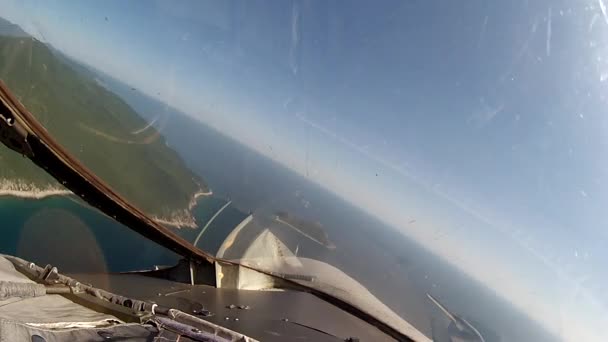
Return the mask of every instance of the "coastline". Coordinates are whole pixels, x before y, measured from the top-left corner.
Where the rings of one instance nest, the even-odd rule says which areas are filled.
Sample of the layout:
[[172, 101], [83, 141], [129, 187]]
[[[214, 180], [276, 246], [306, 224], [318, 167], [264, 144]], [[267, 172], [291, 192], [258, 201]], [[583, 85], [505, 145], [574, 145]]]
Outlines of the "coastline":
[[[54, 186], [50, 184], [45, 186], [40, 186], [21, 180], [16, 180], [0, 179], [0, 198], [5, 197], [13, 197], [27, 199], [38, 200], [54, 196], [69, 197], [75, 194], [71, 191], [59, 186]], [[179, 229], [182, 228], [190, 228], [194, 229], [198, 228], [195, 218], [192, 214], [192, 210], [196, 207], [198, 198], [203, 197], [210, 196], [214, 193], [210, 190], [204, 191], [200, 190], [192, 196], [187, 209], [176, 210], [168, 216], [163, 216], [151, 215], [150, 217], [157, 223]]]
[[42, 199], [47, 197], [58, 196], [68, 196], [73, 194], [72, 192], [65, 190], [60, 190], [46, 190], [38, 192], [23, 191], [15, 190], [0, 190], [0, 197], [15, 197], [27, 199]]
[[53, 196], [68, 196], [73, 194], [72, 192], [63, 188], [58, 186], [48, 185], [43, 187], [20, 180], [14, 180], [0, 179], [0, 197], [9, 196], [30, 199], [41, 199]]
[[155, 222], [160, 224], [164, 226], [167, 226], [178, 229], [185, 228], [195, 229], [199, 227], [198, 226], [193, 216], [189, 215], [191, 216], [186, 216], [178, 218], [173, 217], [169, 218], [158, 217], [156, 216], [150, 216]]
[[188, 211], [192, 211], [197, 204], [197, 199], [200, 197], [205, 197], [213, 195], [213, 191], [210, 189], [206, 190], [208, 191], [204, 191], [200, 190], [195, 193], [189, 203], [188, 210]]
[[210, 189], [206, 191], [201, 190], [197, 191], [192, 197], [189, 203], [187, 210], [177, 210], [171, 213], [170, 217], [165, 217], [153, 215], [151, 218], [157, 222], [163, 225], [168, 226], [179, 229], [184, 228], [189, 228], [194, 229], [198, 228], [196, 220], [192, 214], [193, 209], [195, 208], [198, 203], [198, 198], [205, 197], [213, 195], [213, 191]]

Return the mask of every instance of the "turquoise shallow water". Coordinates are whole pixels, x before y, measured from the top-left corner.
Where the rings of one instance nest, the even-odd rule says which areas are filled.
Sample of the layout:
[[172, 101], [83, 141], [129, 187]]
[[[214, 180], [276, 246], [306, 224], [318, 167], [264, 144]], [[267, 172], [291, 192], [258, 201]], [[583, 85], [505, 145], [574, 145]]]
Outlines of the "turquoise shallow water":
[[[177, 263], [178, 255], [150, 241], [76, 199], [71, 197], [56, 196], [37, 200], [6, 196], [0, 198], [0, 252], [19, 256], [43, 265], [49, 263], [59, 266], [64, 272], [109, 271], [115, 272], [150, 268], [155, 265], [171, 265]], [[199, 226], [203, 225], [225, 201], [211, 197], [202, 197], [193, 211]], [[198, 231], [188, 228], [173, 230], [192, 242]], [[212, 246], [218, 242], [208, 241]]]

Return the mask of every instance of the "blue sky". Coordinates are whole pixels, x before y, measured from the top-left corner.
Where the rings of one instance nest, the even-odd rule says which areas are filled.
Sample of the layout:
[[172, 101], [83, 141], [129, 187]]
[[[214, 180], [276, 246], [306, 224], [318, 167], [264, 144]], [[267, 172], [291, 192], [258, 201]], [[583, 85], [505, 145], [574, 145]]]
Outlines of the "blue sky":
[[40, 39], [176, 107], [296, 171], [378, 217], [479, 280], [550, 329], [570, 337], [590, 332], [589, 341], [606, 320], [608, 273], [602, 269], [607, 260], [608, 219], [605, 208], [608, 198], [608, 114], [608, 18], [603, 1], [410, 1], [254, 2], [222, 1], [165, 2], [115, 1], [93, 2], [1, 1], [3, 15]]

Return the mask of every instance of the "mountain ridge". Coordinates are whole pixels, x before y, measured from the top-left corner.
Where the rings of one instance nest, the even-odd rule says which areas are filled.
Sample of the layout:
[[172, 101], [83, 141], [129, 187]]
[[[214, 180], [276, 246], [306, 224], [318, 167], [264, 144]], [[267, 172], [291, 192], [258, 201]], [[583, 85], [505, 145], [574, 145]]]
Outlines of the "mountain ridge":
[[7, 20], [0, 17], [0, 35], [16, 37], [28, 37], [29, 35], [17, 25]]

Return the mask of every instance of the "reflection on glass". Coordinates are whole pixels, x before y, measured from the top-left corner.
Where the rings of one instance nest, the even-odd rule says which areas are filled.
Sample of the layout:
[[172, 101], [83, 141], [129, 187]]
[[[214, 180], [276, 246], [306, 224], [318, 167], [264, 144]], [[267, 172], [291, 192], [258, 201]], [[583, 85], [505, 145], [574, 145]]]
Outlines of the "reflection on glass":
[[[608, 19], [605, 1], [459, 2], [287, 2], [271, 5], [255, 2], [220, 2], [144, 3], [111, 1], [97, 4], [16, 3], [6, 0], [0, 24], [0, 77], [64, 147], [127, 199], [201, 249], [222, 258], [236, 261], [309, 285], [357, 303], [400, 326], [412, 325], [426, 337], [439, 336], [434, 327], [463, 325], [455, 318], [448, 322], [431, 297], [477, 329], [486, 341], [533, 340], [604, 340], [607, 315], [605, 231], [608, 175], [604, 160], [607, 133]], [[36, 198], [67, 194], [61, 185], [4, 149], [0, 153], [0, 194]], [[224, 271], [220, 283], [242, 288], [259, 288], [262, 281], [248, 274], [229, 279]], [[106, 253], [103, 267], [119, 268]], [[28, 201], [10, 205], [36, 207]]]

